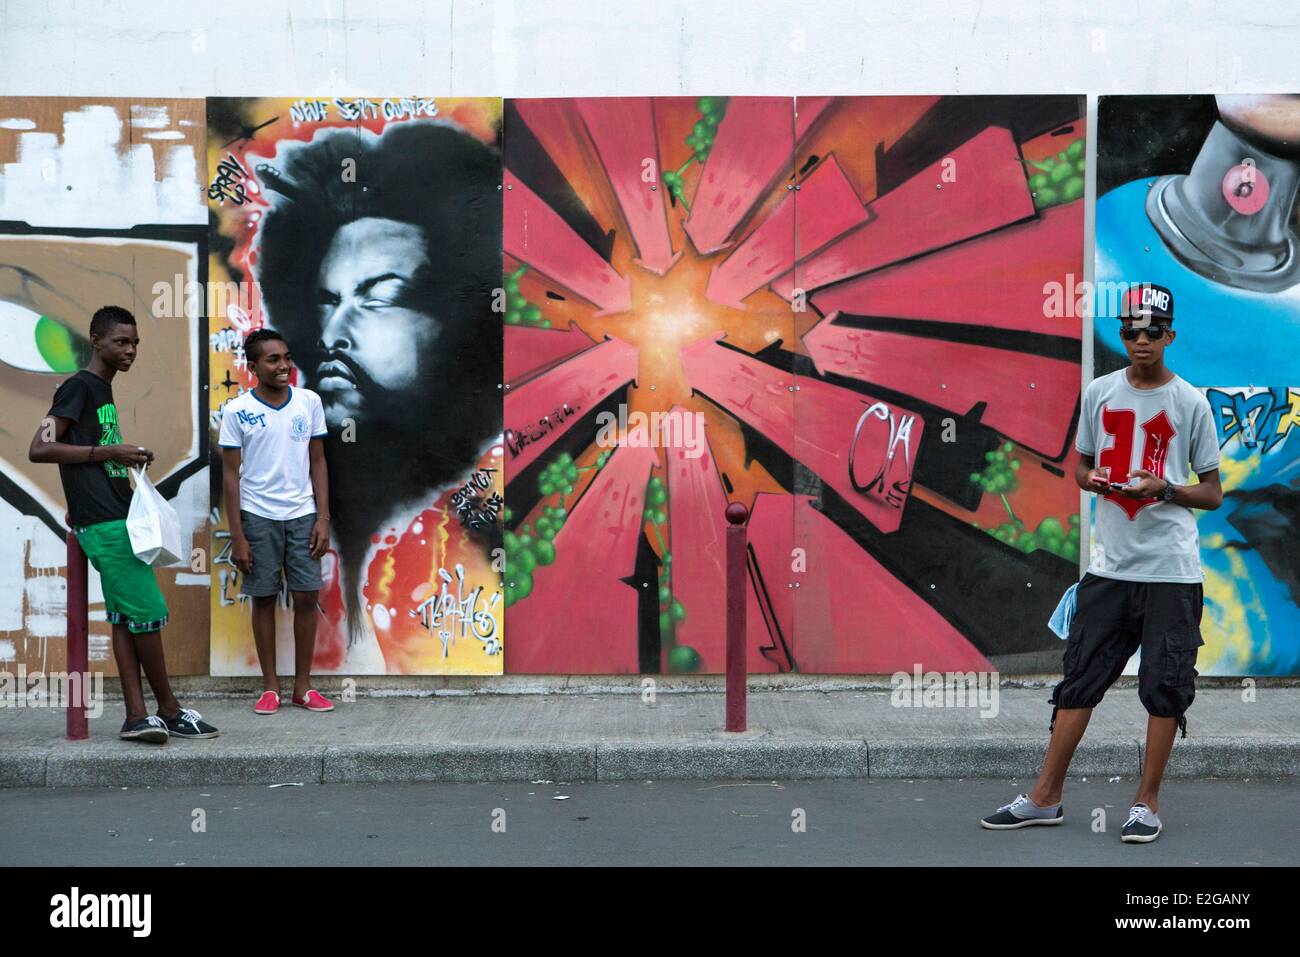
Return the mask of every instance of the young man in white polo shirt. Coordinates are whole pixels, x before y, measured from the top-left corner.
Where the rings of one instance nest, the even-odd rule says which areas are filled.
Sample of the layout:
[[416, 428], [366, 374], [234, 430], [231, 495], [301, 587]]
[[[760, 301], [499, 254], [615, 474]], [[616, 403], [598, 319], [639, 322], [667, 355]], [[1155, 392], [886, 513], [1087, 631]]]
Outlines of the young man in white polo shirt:
[[[1138, 692], [1149, 715], [1142, 777], [1120, 837], [1126, 843], [1147, 843], [1159, 836], [1158, 791], [1178, 727], [1186, 734], [1186, 711], [1193, 701], [1203, 602], [1199, 541], [1193, 509], [1216, 510], [1222, 502], [1218, 442], [1211, 409], [1204, 395], [1164, 366], [1165, 348], [1174, 342], [1172, 292], [1161, 286], [1142, 284], [1128, 290], [1120, 306], [1120, 334], [1131, 365], [1091, 381], [1083, 395], [1076, 441], [1080, 459], [1075, 478], [1080, 487], [1099, 496], [1090, 566], [1077, 588], [1077, 606], [1064, 655], [1064, 676], [1053, 692], [1052, 734], [1040, 776], [1032, 789], [980, 821], [986, 829], [1012, 829], [1064, 821], [1061, 797], [1068, 765], [1096, 706], [1134, 653], [1141, 649]], [[1186, 484], [1194, 471], [1199, 483]]]
[[251, 598], [254, 641], [263, 673], [264, 690], [253, 709], [258, 714], [275, 714], [281, 703], [276, 663], [275, 608], [283, 572], [292, 598], [295, 646], [293, 704], [314, 711], [333, 711], [333, 704], [309, 685], [317, 631], [317, 598], [321, 583], [320, 558], [329, 547], [328, 482], [323, 440], [327, 432], [322, 404], [316, 392], [288, 385], [294, 362], [285, 341], [274, 330], [262, 329], [251, 333], [244, 342], [245, 357], [258, 381], [256, 387], [223, 406], [220, 436], [224, 472], [223, 485], [232, 542], [232, 561], [243, 575], [242, 594]]

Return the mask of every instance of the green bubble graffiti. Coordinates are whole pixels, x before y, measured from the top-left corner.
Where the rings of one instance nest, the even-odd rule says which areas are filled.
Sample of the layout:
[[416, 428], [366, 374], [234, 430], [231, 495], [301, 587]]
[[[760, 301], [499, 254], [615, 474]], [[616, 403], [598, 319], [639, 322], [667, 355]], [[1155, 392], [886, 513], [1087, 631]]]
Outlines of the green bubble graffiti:
[[1033, 531], [1027, 530], [1022, 520], [1016, 517], [1007, 496], [1019, 488], [1018, 472], [1021, 467], [1021, 460], [1014, 456], [1014, 444], [1008, 441], [984, 455], [987, 465], [981, 472], [971, 473], [969, 479], [985, 493], [998, 495], [1008, 516], [1008, 521], [992, 528], [984, 528], [977, 523], [971, 523], [997, 540], [1026, 553], [1041, 549], [1072, 562], [1078, 562], [1080, 533], [1078, 513], [1070, 514], [1067, 524], [1051, 516], [1043, 518]]

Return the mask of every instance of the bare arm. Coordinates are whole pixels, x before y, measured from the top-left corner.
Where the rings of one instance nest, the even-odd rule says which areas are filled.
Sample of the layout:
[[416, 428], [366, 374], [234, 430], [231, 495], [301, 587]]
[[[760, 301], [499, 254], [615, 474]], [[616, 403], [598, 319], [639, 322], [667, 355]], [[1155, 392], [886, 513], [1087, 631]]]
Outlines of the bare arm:
[[1075, 481], [1082, 490], [1103, 495], [1111, 491], [1104, 474], [1100, 470], [1095, 468], [1094, 456], [1081, 454], [1079, 463], [1076, 468]]
[[317, 510], [317, 518], [311, 534], [310, 545], [313, 556], [317, 558], [321, 557], [329, 547], [329, 501], [328, 470], [324, 451], [323, 438], [312, 438], [309, 445], [310, 477]]
[[1198, 474], [1199, 484], [1184, 486], [1176, 486], [1173, 501], [1186, 507], [1207, 510], [1216, 510], [1222, 505], [1223, 497], [1219, 469], [1215, 468]]
[[[1198, 474], [1199, 484], [1184, 486], [1175, 485], [1173, 501], [1188, 508], [1215, 510], [1222, 504], [1223, 496], [1219, 472], [1217, 468]], [[1139, 483], [1130, 489], [1122, 489], [1121, 493], [1138, 499], [1159, 495], [1169, 483], [1164, 479], [1144, 469], [1134, 469], [1131, 475], [1140, 479]]]
[[71, 444], [59, 441], [72, 423], [72, 419], [56, 416], [47, 416], [36, 430], [29, 448], [29, 460], [34, 463], [51, 464], [81, 464], [92, 462], [114, 461], [127, 465], [135, 466], [153, 462], [154, 454], [149, 450], [138, 446], [123, 444], [104, 446], [93, 445], [89, 446]]
[[239, 480], [242, 458], [242, 450], [238, 448], [221, 448], [223, 472], [223, 496], [232, 542], [232, 561], [238, 569], [246, 575], [251, 572], [252, 564], [251, 549], [243, 531], [240, 513], [241, 506]]

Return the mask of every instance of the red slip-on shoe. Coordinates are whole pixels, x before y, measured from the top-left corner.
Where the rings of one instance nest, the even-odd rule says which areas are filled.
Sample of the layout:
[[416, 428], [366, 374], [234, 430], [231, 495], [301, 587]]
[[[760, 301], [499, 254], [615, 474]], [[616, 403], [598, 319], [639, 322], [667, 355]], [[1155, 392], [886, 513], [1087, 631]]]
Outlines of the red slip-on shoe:
[[308, 691], [304, 698], [292, 697], [292, 703], [296, 706], [301, 707], [311, 711], [320, 712], [334, 711], [334, 705], [316, 690], [312, 689]]
[[261, 715], [268, 715], [276, 713], [280, 707], [281, 701], [280, 697], [276, 692], [268, 690], [263, 692], [253, 707], [255, 713]]

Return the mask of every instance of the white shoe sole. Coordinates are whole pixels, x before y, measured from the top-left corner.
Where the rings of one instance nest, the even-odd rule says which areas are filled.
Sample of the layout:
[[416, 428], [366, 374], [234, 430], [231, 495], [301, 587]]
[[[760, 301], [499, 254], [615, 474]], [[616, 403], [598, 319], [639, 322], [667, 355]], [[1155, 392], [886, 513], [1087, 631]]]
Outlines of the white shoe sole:
[[1163, 825], [1161, 825], [1154, 834], [1148, 835], [1121, 835], [1121, 841], [1127, 843], [1149, 843], [1155, 841], [1159, 836], [1163, 829]]
[[1062, 824], [1065, 820], [1063, 815], [1054, 818], [1046, 819], [1026, 819], [1013, 824], [991, 824], [982, 819], [980, 822], [982, 828], [995, 830], [1014, 829], [1018, 829], [1030, 826], [1041, 825], [1055, 825]]

